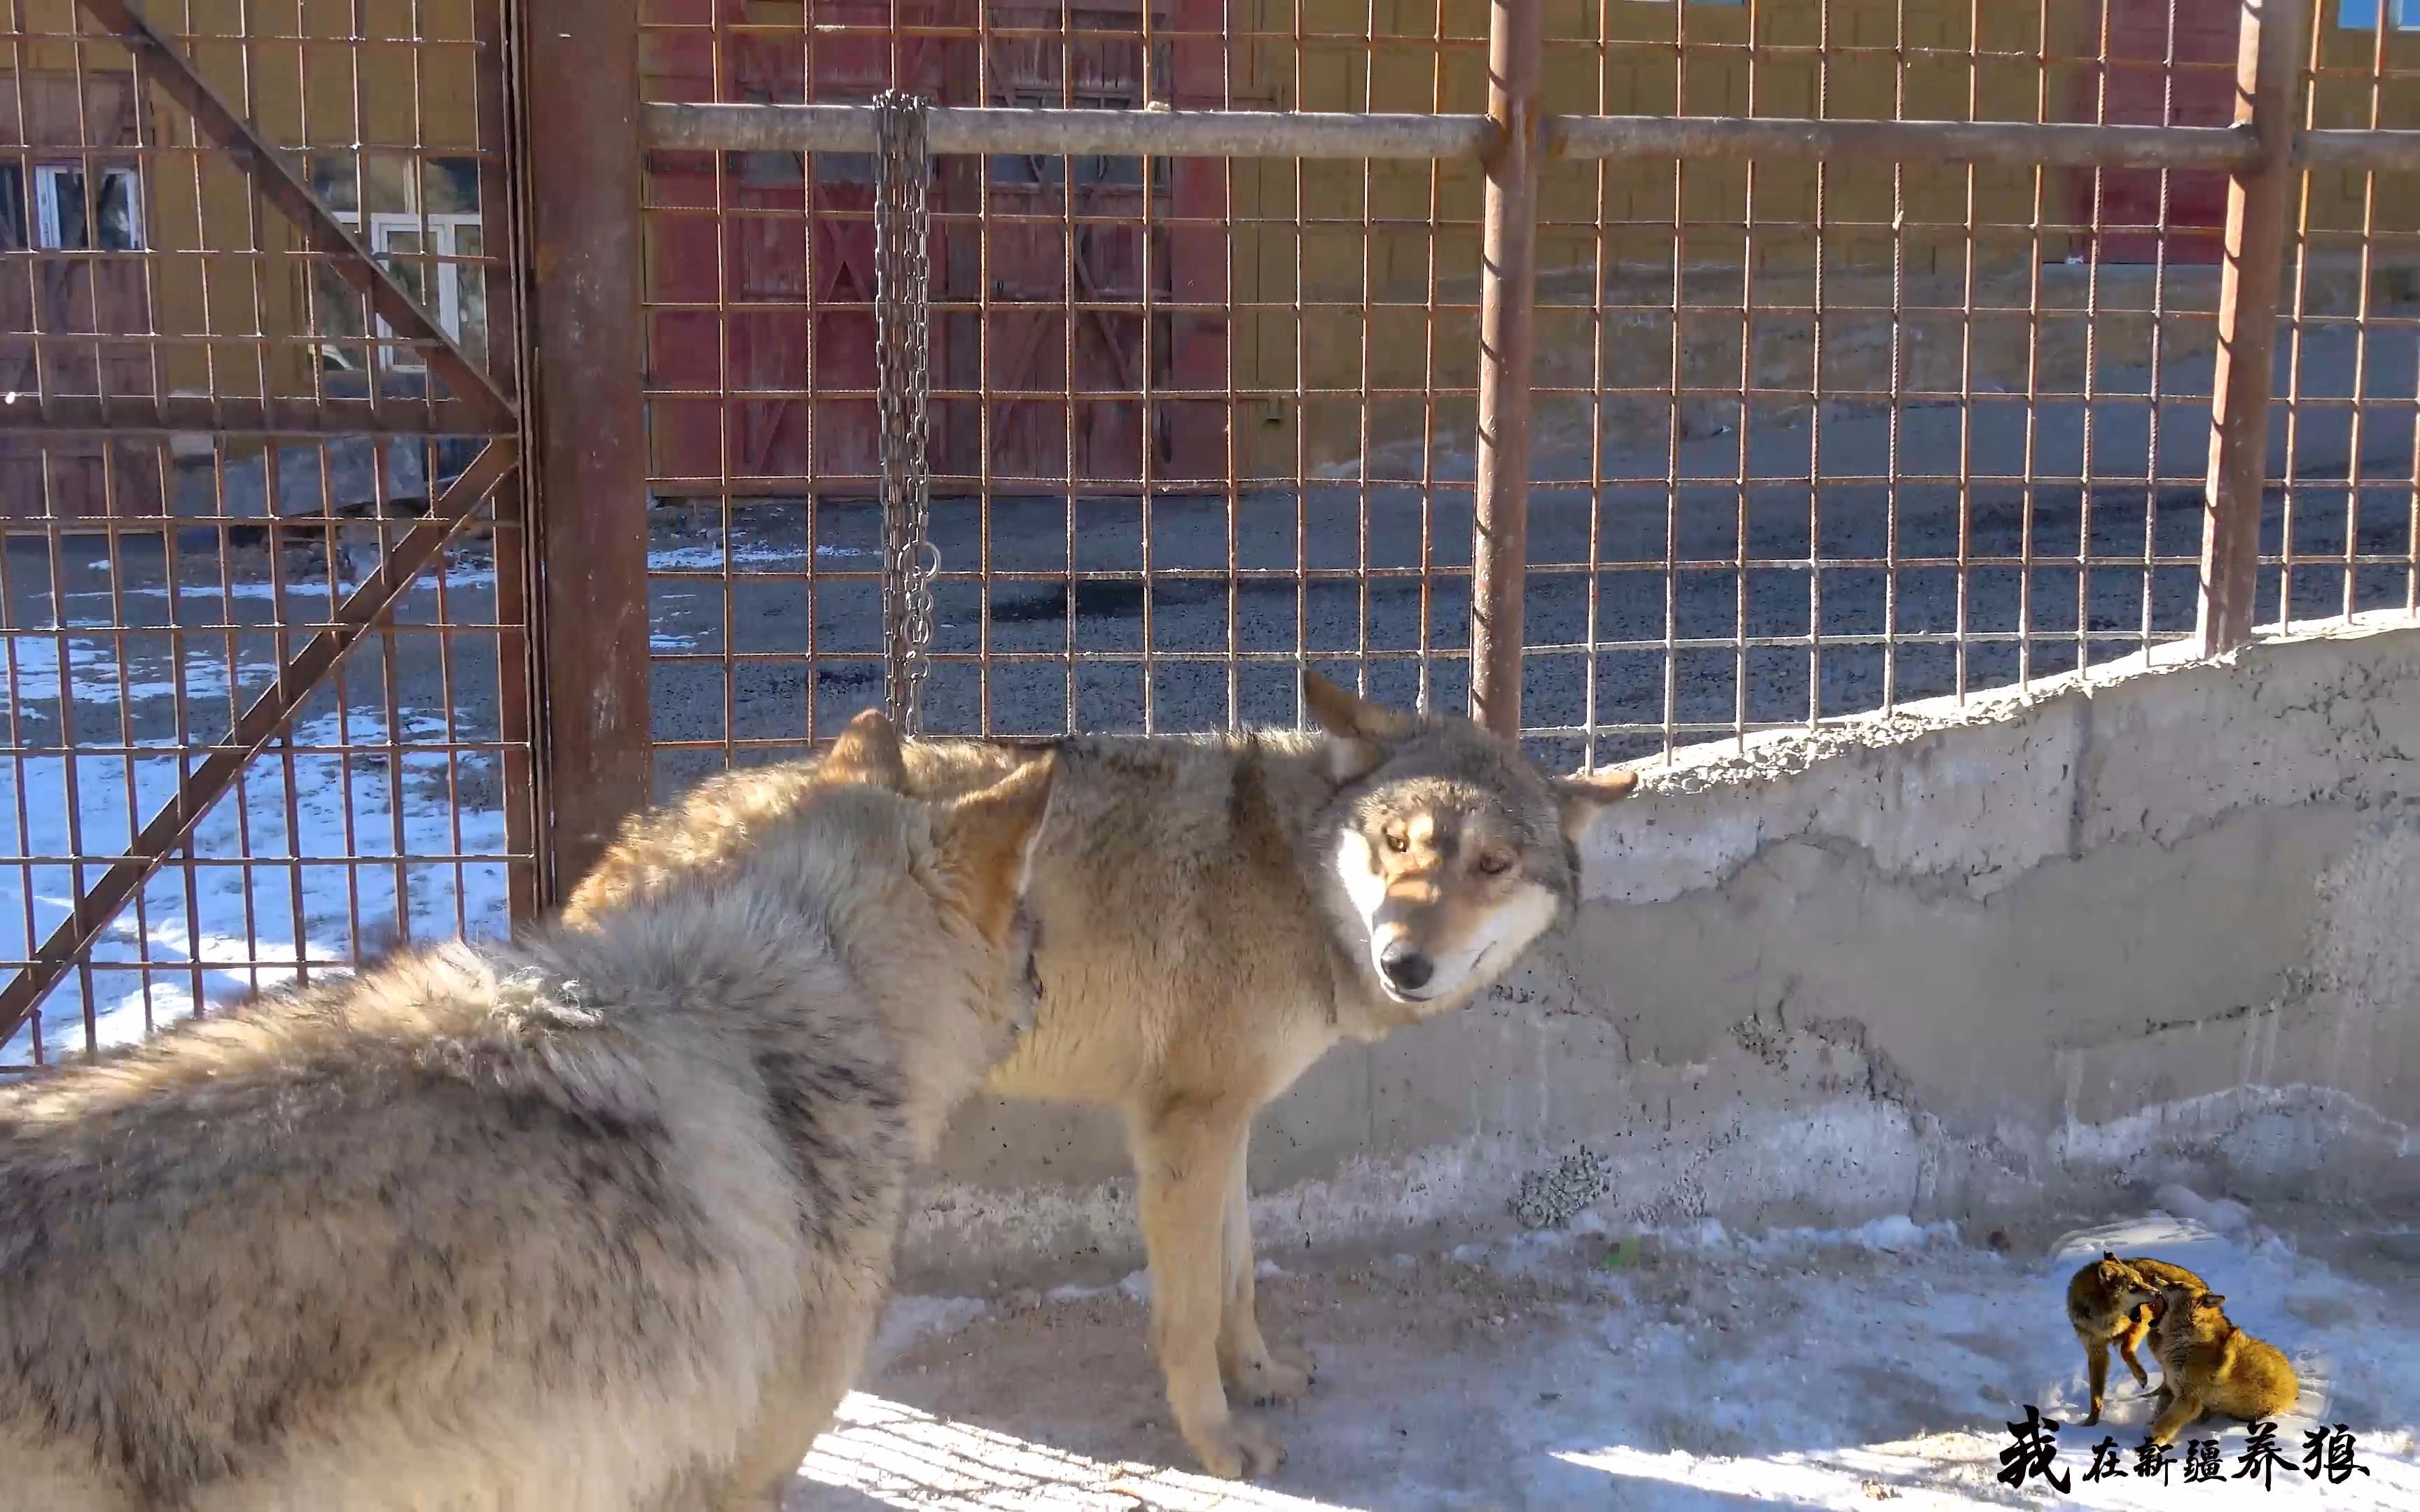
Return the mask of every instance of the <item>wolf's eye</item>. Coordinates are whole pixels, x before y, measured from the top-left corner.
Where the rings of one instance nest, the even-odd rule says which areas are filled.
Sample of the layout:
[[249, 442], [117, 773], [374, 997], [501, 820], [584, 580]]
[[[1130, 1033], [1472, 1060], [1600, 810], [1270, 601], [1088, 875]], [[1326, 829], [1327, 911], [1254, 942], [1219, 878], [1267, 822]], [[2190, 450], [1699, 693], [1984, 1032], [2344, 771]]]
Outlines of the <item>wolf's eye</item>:
[[1512, 857], [1500, 852], [1488, 852], [1481, 855], [1477, 863], [1478, 870], [1483, 874], [1492, 876], [1502, 874], [1512, 867]]
[[1408, 839], [1406, 833], [1400, 829], [1390, 828], [1385, 832], [1384, 839], [1388, 851], [1397, 854], [1405, 853], [1408, 849]]

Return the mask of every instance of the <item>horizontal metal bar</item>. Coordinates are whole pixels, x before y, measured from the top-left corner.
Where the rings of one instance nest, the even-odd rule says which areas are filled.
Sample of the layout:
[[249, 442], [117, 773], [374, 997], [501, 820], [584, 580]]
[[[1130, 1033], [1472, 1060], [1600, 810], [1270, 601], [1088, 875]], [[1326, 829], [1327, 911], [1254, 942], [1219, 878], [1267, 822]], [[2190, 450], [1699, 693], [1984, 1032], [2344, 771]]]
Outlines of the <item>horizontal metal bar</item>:
[[[1481, 115], [935, 107], [928, 116], [929, 148], [942, 154], [1137, 155], [1435, 160], [1481, 158], [1494, 130]], [[649, 103], [642, 121], [646, 145], [659, 149], [745, 151], [872, 151], [876, 145], [871, 106], [829, 104]]]
[[1922, 161], [2093, 166], [2232, 168], [2250, 162], [2257, 155], [2257, 144], [2248, 129], [1930, 120], [1835, 120], [1685, 116], [1550, 116], [1548, 135], [1559, 156], [1577, 159], [1706, 159]]
[[2297, 146], [2297, 157], [2302, 163], [2375, 169], [2420, 169], [2420, 130], [2330, 130], [2303, 131]]
[[[1780, 118], [1560, 116], [1547, 118], [1550, 149], [1570, 158], [1864, 159], [2226, 169], [2252, 162], [2258, 146], [2249, 129], [2008, 122], [1823, 120]], [[937, 107], [930, 116], [931, 148], [941, 153], [1099, 154], [1435, 160], [1480, 159], [1489, 150], [1495, 128], [1477, 115]], [[838, 104], [653, 103], [644, 107], [644, 130], [650, 147], [696, 150], [871, 151], [875, 146], [872, 107]], [[2335, 132], [2314, 136], [2420, 135], [2416, 133]]]
[[112, 435], [195, 433], [272, 437], [474, 436], [492, 434], [487, 409], [457, 398], [419, 399], [388, 398], [374, 407], [367, 400], [337, 398], [320, 400], [178, 395], [164, 398], [50, 394], [0, 392], [0, 432]]

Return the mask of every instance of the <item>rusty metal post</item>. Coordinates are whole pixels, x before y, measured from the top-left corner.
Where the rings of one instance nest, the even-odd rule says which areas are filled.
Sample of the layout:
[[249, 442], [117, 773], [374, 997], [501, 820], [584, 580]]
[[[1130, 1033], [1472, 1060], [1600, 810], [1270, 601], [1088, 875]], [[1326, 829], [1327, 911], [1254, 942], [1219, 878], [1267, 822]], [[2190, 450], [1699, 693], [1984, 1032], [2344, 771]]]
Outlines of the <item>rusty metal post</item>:
[[647, 565], [647, 439], [642, 296], [639, 0], [588, 0], [579, 5], [524, 9], [520, 141], [530, 236], [526, 334], [539, 598], [544, 790], [548, 803], [542, 861], [546, 897], [556, 900], [574, 887], [627, 816], [650, 800]]
[[2257, 162], [2233, 171], [2230, 180], [2212, 396], [2212, 428], [2206, 494], [2198, 617], [2198, 647], [2205, 657], [2248, 643], [2253, 630], [2276, 327], [2295, 176], [2295, 137], [2299, 120], [2300, 50], [2307, 39], [2304, 0], [2242, 0], [2235, 121], [2252, 126], [2260, 147]]
[[1478, 396], [1472, 614], [1472, 717], [1500, 734], [1517, 736], [1520, 725], [1539, 158], [1541, 148], [1542, 0], [1493, 0], [1490, 12], [1489, 112], [1494, 140], [1486, 163]]

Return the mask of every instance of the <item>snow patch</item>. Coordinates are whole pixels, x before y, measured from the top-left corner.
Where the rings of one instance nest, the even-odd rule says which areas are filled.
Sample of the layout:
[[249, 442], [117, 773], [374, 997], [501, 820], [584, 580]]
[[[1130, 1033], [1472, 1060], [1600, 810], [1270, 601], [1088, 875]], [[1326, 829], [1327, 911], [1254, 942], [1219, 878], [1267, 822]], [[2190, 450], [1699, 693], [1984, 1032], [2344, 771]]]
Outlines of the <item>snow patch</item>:
[[2242, 1203], [2227, 1199], [2207, 1200], [2181, 1183], [2170, 1183], [2159, 1187], [2153, 1194], [2153, 1202], [2161, 1210], [2177, 1218], [2195, 1223], [2212, 1231], [2232, 1234], [2244, 1232], [2251, 1225], [2250, 1211]]

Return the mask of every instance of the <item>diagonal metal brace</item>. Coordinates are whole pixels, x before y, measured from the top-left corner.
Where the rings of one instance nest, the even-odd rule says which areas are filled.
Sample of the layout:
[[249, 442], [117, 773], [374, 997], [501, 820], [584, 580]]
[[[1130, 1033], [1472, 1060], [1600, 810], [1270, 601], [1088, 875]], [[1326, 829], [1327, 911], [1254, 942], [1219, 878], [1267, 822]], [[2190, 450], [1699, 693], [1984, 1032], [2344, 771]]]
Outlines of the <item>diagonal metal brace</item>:
[[190, 113], [197, 129], [245, 168], [266, 198], [302, 231], [311, 247], [327, 257], [334, 271], [366, 299], [375, 314], [401, 337], [427, 346], [423, 357], [429, 371], [472, 409], [472, 416], [484, 431], [505, 435], [518, 432], [517, 408], [484, 369], [474, 363], [294, 172], [282, 153], [198, 74], [190, 57], [125, 0], [78, 0], [79, 5], [142, 61], [157, 84]]
[[11, 1039], [54, 984], [110, 923], [174, 848], [179, 846], [262, 747], [277, 734], [349, 648], [385, 615], [428, 563], [518, 462], [519, 441], [497, 437], [433, 500], [428, 514], [404, 532], [375, 571], [334, 610], [330, 623], [279, 668], [275, 681], [239, 716], [226, 735], [145, 825], [123, 857], [114, 862], [97, 884], [78, 896], [74, 909], [0, 994], [0, 1044]]

